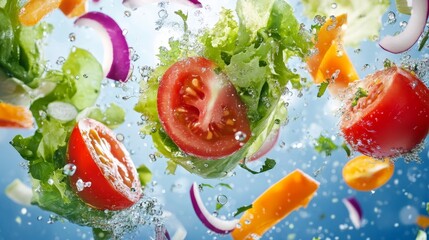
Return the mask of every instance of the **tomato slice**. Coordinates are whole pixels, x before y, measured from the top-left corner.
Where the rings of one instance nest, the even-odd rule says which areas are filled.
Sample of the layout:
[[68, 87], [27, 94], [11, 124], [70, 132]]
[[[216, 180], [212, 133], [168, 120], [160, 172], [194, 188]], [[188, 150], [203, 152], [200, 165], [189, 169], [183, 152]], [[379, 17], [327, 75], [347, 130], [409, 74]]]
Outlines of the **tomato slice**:
[[159, 118], [164, 129], [169, 136], [179, 148], [188, 154], [207, 159], [216, 159], [230, 155], [239, 150], [250, 137], [251, 133], [245, 106], [241, 101], [234, 87], [225, 75], [216, 71], [216, 65], [211, 61], [202, 57], [193, 57], [175, 63], [164, 74], [160, 82], [157, 99]]
[[346, 140], [356, 150], [366, 155], [377, 158], [392, 157], [396, 157], [402, 154], [411, 152], [418, 144], [422, 142], [427, 135], [429, 130], [429, 90], [426, 85], [413, 74], [397, 67], [391, 68], [379, 71], [374, 74], [369, 76], [353, 89], [356, 90], [360, 88], [367, 92], [368, 97], [355, 98], [356, 102], [350, 101], [347, 106], [342, 116], [341, 129]]
[[128, 152], [122, 144], [116, 140], [114, 133], [108, 128], [102, 124], [92, 119], [82, 119], [76, 125], [72, 131], [68, 145], [68, 163], [76, 165], [76, 172], [70, 178], [71, 186], [82, 200], [89, 205], [97, 209], [119, 210], [127, 208], [131, 206], [140, 199], [142, 193], [141, 186], [136, 169], [132, 161]]

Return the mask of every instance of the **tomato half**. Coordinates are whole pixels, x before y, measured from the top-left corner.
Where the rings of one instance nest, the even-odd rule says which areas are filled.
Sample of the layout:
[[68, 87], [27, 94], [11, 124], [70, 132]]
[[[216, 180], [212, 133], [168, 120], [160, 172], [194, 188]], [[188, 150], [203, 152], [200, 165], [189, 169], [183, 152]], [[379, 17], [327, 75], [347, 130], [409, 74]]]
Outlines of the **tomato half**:
[[360, 84], [356, 86], [361, 88], [366, 91], [368, 96], [357, 99], [355, 107], [351, 100], [347, 105], [345, 111], [342, 116], [341, 129], [346, 140], [356, 150], [366, 155], [377, 158], [392, 157], [396, 157], [402, 154], [411, 152], [418, 144], [422, 142], [427, 135], [429, 130], [429, 91], [425, 84], [413, 74], [403, 69], [396, 67], [391, 68], [379, 71], [363, 80]]
[[140, 199], [142, 193], [141, 186], [136, 169], [126, 149], [116, 138], [113, 132], [108, 128], [102, 124], [92, 119], [82, 119], [76, 125], [72, 131], [68, 145], [68, 163], [76, 165], [76, 172], [70, 178], [70, 182], [71, 186], [82, 200], [89, 205], [98, 209], [119, 210], [127, 208], [131, 206]]
[[216, 71], [216, 65], [210, 60], [200, 57], [193, 57], [175, 63], [164, 74], [160, 82], [157, 99], [157, 104], [160, 122], [168, 135], [179, 148], [188, 154], [207, 159], [216, 159], [230, 155], [239, 150], [250, 137], [251, 133], [245, 106], [241, 101], [234, 87], [225, 75]]

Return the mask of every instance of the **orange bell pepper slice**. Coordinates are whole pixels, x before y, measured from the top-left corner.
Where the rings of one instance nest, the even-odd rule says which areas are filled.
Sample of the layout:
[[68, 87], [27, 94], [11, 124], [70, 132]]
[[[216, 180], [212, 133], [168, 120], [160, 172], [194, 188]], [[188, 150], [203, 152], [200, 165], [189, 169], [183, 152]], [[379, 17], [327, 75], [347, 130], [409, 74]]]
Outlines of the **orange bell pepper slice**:
[[348, 86], [349, 83], [359, 79], [359, 77], [347, 53], [342, 46], [342, 40], [344, 32], [343, 28], [347, 22], [347, 14], [343, 14], [334, 18], [329, 18], [320, 29], [317, 36], [317, 40], [315, 43], [316, 52], [307, 59], [307, 64], [309, 72], [313, 78], [313, 81], [317, 84], [327, 81], [331, 82], [328, 86], [331, 92], [335, 94], [340, 90]]
[[424, 230], [428, 228], [429, 226], [429, 218], [428, 216], [420, 215], [416, 218], [416, 224], [421, 228]]
[[63, 14], [70, 18], [77, 17], [82, 15], [87, 12], [87, 1], [85, 0], [62, 0], [62, 1], [59, 7]]
[[59, 7], [61, 2], [61, 0], [29, 0], [20, 11], [19, 15], [19, 19], [20, 23], [26, 26], [33, 26], [35, 25], [48, 14]]
[[0, 127], [4, 127], [25, 128], [32, 128], [33, 126], [33, 117], [31, 112], [26, 108], [22, 106], [18, 106], [9, 104], [8, 103], [0, 102]]
[[301, 207], [306, 207], [314, 195], [319, 186], [318, 182], [298, 169], [291, 173], [270, 187], [254, 201], [251, 208], [245, 211], [239, 222], [239, 226], [231, 233], [232, 237], [237, 240], [252, 239], [256, 236], [260, 237], [268, 230], [284, 218], [293, 211]]

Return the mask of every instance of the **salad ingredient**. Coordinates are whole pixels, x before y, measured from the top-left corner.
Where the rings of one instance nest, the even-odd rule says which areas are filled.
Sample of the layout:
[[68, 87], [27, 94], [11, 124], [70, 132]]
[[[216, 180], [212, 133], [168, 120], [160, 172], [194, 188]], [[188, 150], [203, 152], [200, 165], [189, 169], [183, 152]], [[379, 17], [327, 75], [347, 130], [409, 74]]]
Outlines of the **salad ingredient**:
[[360, 205], [356, 198], [352, 197], [350, 198], [344, 198], [342, 201], [346, 207], [349, 213], [349, 217], [352, 223], [356, 229], [359, 229], [362, 225], [363, 213]]
[[213, 216], [205, 207], [200, 195], [199, 190], [198, 184], [194, 182], [191, 187], [190, 194], [192, 205], [198, 217], [204, 225], [212, 231], [216, 233], [223, 234], [227, 234], [231, 232], [231, 231], [235, 229], [238, 222], [238, 220], [222, 220]]
[[416, 219], [416, 223], [420, 228], [424, 230], [429, 227], [429, 217], [424, 215], [418, 215]]
[[157, 106], [160, 120], [163, 128], [176, 145], [186, 153], [205, 159], [215, 159], [231, 155], [242, 147], [250, 137], [251, 133], [245, 107], [241, 101], [234, 87], [223, 73], [215, 73], [216, 65], [211, 61], [201, 57], [193, 57], [175, 63], [167, 70], [160, 81], [158, 92]]
[[[157, 2], [160, 2], [160, 0], [123, 0], [123, 5], [129, 8], [134, 9], [138, 8], [146, 4]], [[173, 0], [173, 2], [182, 3], [180, 4], [186, 5], [197, 8], [202, 8], [202, 5], [200, 1], [196, 0]]]
[[298, 208], [307, 206], [318, 188], [319, 183], [309, 176], [299, 170], [295, 170], [276, 183], [275, 183], [263, 193], [252, 203], [252, 208], [246, 210], [240, 219], [239, 225], [232, 233], [233, 239], [254, 239], [254, 237], [260, 237], [268, 230], [284, 218], [293, 211], [298, 209]]
[[320, 135], [316, 140], [315, 147], [314, 145], [315, 150], [319, 153], [323, 153], [327, 156], [331, 156], [333, 151], [334, 151], [338, 149], [338, 146], [333, 142], [331, 138]]
[[386, 158], [382, 160], [375, 159], [367, 156], [362, 155], [355, 158], [347, 162], [342, 171], [343, 178], [347, 185], [352, 188], [359, 191], [371, 191], [376, 189], [382, 186], [389, 181], [392, 176], [394, 172], [394, 164], [390, 159]]
[[72, 104], [63, 102], [55, 101], [57, 102], [52, 102], [48, 104], [47, 109], [47, 114], [56, 119], [63, 122], [66, 122], [74, 120], [78, 114], [78, 112], [76, 108]]
[[253, 174], [259, 174], [267, 171], [270, 170], [275, 167], [276, 163], [277, 162], [273, 159], [271, 159], [267, 158], [264, 163], [262, 167], [261, 167], [259, 171], [256, 171], [252, 170], [246, 166], [245, 162], [239, 164], [242, 168]]
[[19, 19], [20, 23], [26, 26], [33, 26], [35, 25], [42, 19], [51, 12], [59, 7], [62, 1], [63, 0], [29, 0], [23, 7], [19, 13]]
[[87, 12], [88, 5], [87, 0], [62, 0], [60, 5], [59, 8], [63, 13], [65, 15], [70, 18], [80, 16]]
[[[286, 87], [289, 82], [294, 89], [302, 89], [303, 85], [302, 78], [288, 67], [288, 59], [294, 57], [301, 60], [308, 54], [311, 44], [308, 32], [300, 28], [300, 24], [294, 17], [292, 7], [282, 0], [259, 1], [255, 0], [239, 0], [236, 7], [237, 15], [230, 10], [225, 9], [221, 11], [219, 21], [210, 29], [205, 30], [195, 44], [190, 44], [186, 41], [172, 39], [169, 43], [169, 48], [160, 48], [159, 58], [160, 62], [157, 68], [153, 70], [148, 80], [141, 82], [142, 95], [134, 109], [148, 118], [142, 130], [144, 134], [151, 135], [154, 145], [161, 154], [170, 160], [168, 164], [168, 171], [172, 172], [178, 164], [190, 172], [206, 178], [216, 178], [228, 176], [240, 161], [251, 156], [257, 152], [271, 133], [286, 122], [286, 104], [281, 97], [286, 91]], [[218, 67], [217, 71], [225, 74], [231, 82], [245, 107], [251, 131], [248, 141], [235, 154], [212, 161], [186, 154], [174, 143], [162, 127], [158, 117], [157, 98], [156, 92], [159, 86], [159, 80], [171, 65], [181, 60], [198, 55], [210, 60]], [[184, 38], [189, 39], [189, 32], [185, 31]]]
[[[167, 239], [169, 239], [170, 234], [168, 234], [170, 231], [172, 234], [171, 239], [176, 240], [182, 240], [186, 239], [187, 234], [187, 230], [185, 228], [182, 223], [172, 212], [163, 210], [165, 211], [163, 211], [162, 219], [164, 219], [164, 222], [166, 231], [165, 231]], [[171, 230], [168, 232], [167, 229]]]
[[308, 18], [312, 19], [318, 16], [337, 16], [343, 14], [348, 14], [348, 22], [346, 32], [343, 40], [345, 46], [358, 46], [365, 40], [371, 40], [374, 36], [378, 36], [380, 30], [382, 26], [382, 16], [388, 9], [390, 5], [390, 0], [366, 1], [336, 0], [333, 8], [333, 1], [329, 0], [314, 1], [312, 0], [304, 0], [302, 1], [304, 8], [304, 13]]
[[417, 235], [416, 240], [427, 240], [427, 235], [425, 231], [419, 230]]
[[85, 118], [90, 118], [98, 121], [102, 123], [111, 129], [115, 129], [116, 128], [125, 121], [125, 111], [119, 106], [113, 103], [111, 103], [103, 110], [98, 107], [91, 107], [87, 108], [80, 113], [77, 117], [77, 121], [78, 120]]
[[276, 129], [278, 130], [274, 130], [266, 139], [263, 144], [256, 153], [251, 156], [246, 160], [249, 162], [254, 161], [259, 159], [266, 155], [271, 149], [273, 149], [278, 140], [280, 133], [280, 129]]
[[354, 95], [350, 100], [345, 109], [341, 119], [341, 130], [346, 140], [354, 150], [358, 151], [365, 155], [381, 159], [387, 157], [395, 157], [401, 154], [408, 153], [414, 149], [427, 136], [429, 129], [429, 90], [422, 81], [413, 74], [403, 69], [396, 67], [392, 67], [387, 69], [381, 70], [367, 77], [357, 85], [355, 89], [360, 87], [368, 92], [368, 97], [362, 97], [357, 100], [357, 105], [353, 106]]
[[329, 83], [328, 87], [332, 93], [336, 94], [341, 90], [347, 87], [349, 83], [359, 79], [359, 77], [351, 61], [342, 45], [343, 45], [344, 26], [347, 24], [347, 14], [343, 14], [336, 17], [332, 16], [322, 25], [317, 34], [315, 45], [315, 51], [307, 60], [307, 65], [310, 73], [315, 83], [318, 84], [325, 82]]
[[413, 0], [412, 5], [412, 13], [409, 20], [407, 25], [404, 31], [397, 35], [393, 36], [388, 35], [383, 38], [379, 43], [380, 47], [389, 52], [394, 53], [401, 53], [409, 49], [416, 43], [423, 32], [426, 26], [426, 22], [428, 18], [429, 10], [429, 2], [426, 0]]
[[92, 119], [82, 119], [75, 126], [70, 136], [67, 151], [67, 155], [68, 163], [76, 165], [76, 172], [70, 178], [71, 187], [81, 199], [91, 206], [98, 209], [119, 210], [124, 209], [129, 207], [139, 200], [142, 194], [139, 178], [135, 167], [126, 149], [116, 138], [114, 133], [104, 125]]
[[97, 31], [102, 41], [104, 48], [103, 70], [107, 78], [123, 82], [128, 81], [131, 66], [130, 59], [129, 47], [122, 30], [118, 24], [109, 16], [100, 12], [89, 12], [79, 17], [75, 22], [75, 25], [89, 27]]
[[0, 102], [0, 127], [4, 127], [25, 128], [32, 128], [33, 126], [33, 118], [32, 114], [26, 107], [8, 104], [9, 103]]
[[413, 0], [396, 0], [396, 7], [398, 11], [399, 12], [403, 14], [411, 15], [412, 5]]
[[142, 164], [136, 169], [138, 174], [141, 185], [144, 186], [148, 185], [151, 181], [153, 176], [152, 177], [152, 172], [150, 170], [146, 165]]
[[26, 185], [19, 179], [15, 179], [13, 182], [8, 185], [5, 191], [5, 193], [10, 199], [19, 204], [28, 206], [31, 205], [32, 191], [32, 189]]

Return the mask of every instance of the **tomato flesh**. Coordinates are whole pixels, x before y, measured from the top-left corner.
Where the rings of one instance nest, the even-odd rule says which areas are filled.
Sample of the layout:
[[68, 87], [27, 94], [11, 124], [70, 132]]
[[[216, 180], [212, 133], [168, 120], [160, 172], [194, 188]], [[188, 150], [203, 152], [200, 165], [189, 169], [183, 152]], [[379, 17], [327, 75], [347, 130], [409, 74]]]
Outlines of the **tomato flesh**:
[[76, 125], [72, 131], [68, 145], [68, 163], [76, 165], [76, 172], [70, 178], [70, 184], [80, 198], [87, 204], [98, 209], [119, 210], [127, 208], [131, 206], [140, 199], [142, 194], [141, 185], [134, 165], [130, 157], [128, 152], [122, 144], [116, 140], [114, 133], [108, 128], [102, 124], [92, 119], [82, 119]]
[[192, 57], [173, 64], [164, 74], [159, 85], [157, 103], [159, 118], [163, 128], [176, 145], [183, 151], [191, 155], [207, 159], [216, 159], [230, 155], [239, 150], [249, 138], [251, 133], [245, 106], [241, 101], [234, 87], [224, 74], [216, 72], [214, 63], [207, 59], [200, 57]]
[[429, 91], [425, 84], [414, 75], [404, 70], [397, 67], [391, 67], [369, 76], [357, 86], [367, 91], [368, 96], [359, 98], [355, 106], [350, 102], [346, 107], [345, 111], [342, 116], [341, 127], [342, 133], [349, 144], [356, 150], [366, 155], [377, 158], [394, 157], [411, 152], [418, 144], [422, 142], [427, 135], [429, 130]]

